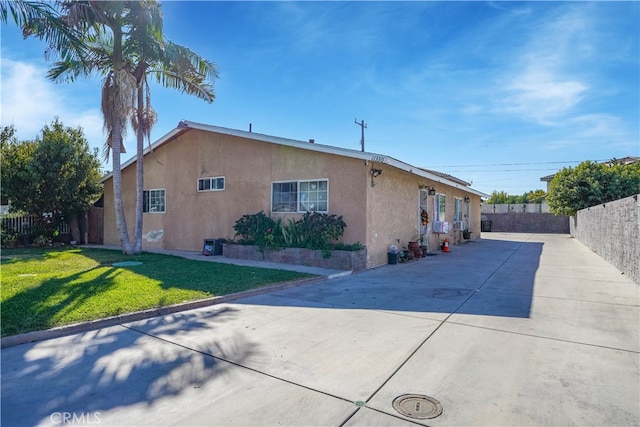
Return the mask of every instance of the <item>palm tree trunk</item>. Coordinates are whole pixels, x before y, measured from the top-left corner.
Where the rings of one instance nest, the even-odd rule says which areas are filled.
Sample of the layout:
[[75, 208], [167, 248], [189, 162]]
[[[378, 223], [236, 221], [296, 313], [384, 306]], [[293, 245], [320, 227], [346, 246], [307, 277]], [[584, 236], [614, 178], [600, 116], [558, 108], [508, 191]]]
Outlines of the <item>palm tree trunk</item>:
[[129, 255], [134, 253], [129, 237], [122, 195], [122, 183], [120, 158], [123, 141], [124, 128], [131, 104], [128, 104], [128, 88], [123, 77], [127, 77], [122, 56], [122, 36], [121, 23], [111, 26], [114, 38], [113, 59], [113, 69], [115, 81], [110, 91], [108, 112], [103, 108], [104, 113], [111, 125], [111, 146], [113, 162], [113, 178], [114, 200], [116, 224], [123, 253]]
[[136, 198], [135, 221], [134, 241], [133, 248], [134, 253], [141, 253], [142, 249], [143, 219], [144, 174], [143, 167], [144, 134], [143, 130], [144, 110], [144, 98], [143, 83], [139, 81], [137, 91], [137, 117], [138, 128], [136, 134], [137, 139], [136, 160]]
[[113, 128], [111, 141], [112, 143], [113, 181], [114, 201], [116, 225], [123, 253], [129, 255], [135, 253], [130, 242], [122, 198], [122, 183], [120, 157], [121, 147], [121, 139], [122, 131], [117, 120]]

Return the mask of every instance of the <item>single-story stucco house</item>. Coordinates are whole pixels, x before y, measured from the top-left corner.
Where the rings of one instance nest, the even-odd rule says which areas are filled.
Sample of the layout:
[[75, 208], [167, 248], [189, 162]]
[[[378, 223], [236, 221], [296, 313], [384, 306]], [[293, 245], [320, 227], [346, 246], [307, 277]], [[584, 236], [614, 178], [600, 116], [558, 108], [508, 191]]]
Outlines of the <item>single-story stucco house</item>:
[[[367, 268], [387, 264], [390, 244], [402, 248], [422, 235], [430, 250], [437, 251], [446, 237], [452, 245], [462, 242], [462, 230], [469, 228], [472, 240], [480, 237], [481, 198], [489, 196], [469, 187], [468, 183], [445, 174], [413, 166], [384, 155], [295, 140], [186, 121], [181, 121], [178, 126], [147, 148], [144, 157], [144, 228], [143, 249], [158, 248], [181, 250], [201, 250], [205, 238], [234, 238], [234, 222], [244, 215], [263, 211], [275, 218], [297, 218], [306, 211], [315, 211], [342, 216], [346, 224], [343, 242], [348, 244], [359, 242], [367, 248]], [[110, 173], [103, 178], [104, 188], [104, 244], [120, 245], [116, 229], [112, 177]], [[135, 157], [122, 165], [123, 201], [130, 233], [134, 223], [135, 188]], [[428, 224], [423, 224], [428, 214]]]

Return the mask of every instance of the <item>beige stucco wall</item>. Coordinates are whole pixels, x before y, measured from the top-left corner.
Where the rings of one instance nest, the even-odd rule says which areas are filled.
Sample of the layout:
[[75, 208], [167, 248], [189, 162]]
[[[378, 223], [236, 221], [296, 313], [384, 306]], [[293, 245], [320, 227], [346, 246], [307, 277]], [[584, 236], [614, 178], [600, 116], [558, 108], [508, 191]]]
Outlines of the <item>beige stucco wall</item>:
[[[144, 189], [166, 189], [166, 213], [144, 213], [143, 248], [158, 248], [192, 250], [201, 250], [204, 238], [234, 238], [234, 222], [245, 214], [263, 211], [270, 215], [271, 201], [271, 185], [273, 181], [329, 179], [329, 214], [342, 215], [347, 225], [343, 239], [345, 243], [361, 242], [368, 247], [369, 267], [386, 264], [389, 245], [399, 242], [400, 247], [406, 246], [408, 241], [417, 238], [419, 227], [419, 185], [428, 185], [447, 195], [447, 220], [453, 222], [453, 196], [471, 196], [472, 239], [480, 236], [480, 200], [478, 196], [433, 182], [385, 164], [367, 162], [357, 159], [252, 140], [244, 138], [191, 129], [145, 156], [145, 178]], [[104, 233], [104, 244], [119, 244], [115, 223], [112, 183], [111, 178], [105, 182]], [[135, 193], [135, 163], [123, 171], [123, 199], [130, 236], [133, 232]], [[225, 191], [197, 192], [197, 178], [225, 176]], [[430, 250], [436, 250], [441, 239], [448, 237], [453, 244], [461, 233], [451, 230], [448, 236], [429, 234]], [[371, 187], [371, 167], [382, 170], [382, 174], [374, 179], [376, 185]], [[295, 218], [299, 214], [273, 214], [272, 217]]]
[[[196, 130], [190, 130], [173, 141], [162, 146], [145, 156], [145, 189], [166, 189], [166, 213], [144, 213], [144, 233], [149, 238], [163, 234], [160, 240], [145, 239], [142, 246], [148, 248], [163, 247], [168, 249], [201, 250], [204, 238], [234, 238], [234, 222], [245, 214], [263, 211], [270, 214], [271, 186], [272, 181], [329, 179], [329, 214], [342, 215], [347, 225], [343, 239], [345, 243], [364, 242], [366, 193], [362, 189], [365, 183], [366, 167], [362, 161], [329, 154], [315, 153], [300, 149]], [[112, 183], [109, 179], [105, 184], [105, 244], [119, 244], [115, 224]], [[123, 188], [132, 190], [124, 193], [123, 198], [129, 229], [132, 234], [135, 194], [135, 166], [131, 165], [123, 171]], [[197, 192], [197, 178], [225, 176], [225, 191]], [[296, 214], [273, 214], [285, 219], [300, 216]]]
[[[394, 244], [400, 249], [406, 248], [409, 241], [418, 241], [420, 234], [424, 235], [430, 251], [438, 251], [442, 241], [447, 237], [452, 245], [463, 242], [462, 233], [453, 229], [454, 207], [454, 198], [470, 198], [469, 204], [471, 239], [480, 238], [480, 197], [459, 189], [436, 182], [384, 164], [376, 163], [371, 167], [382, 170], [382, 174], [374, 179], [376, 186], [368, 185], [369, 204], [368, 217], [368, 235], [367, 245], [369, 249], [372, 265], [380, 265], [387, 262], [387, 252], [390, 245]], [[446, 195], [446, 207], [445, 220], [450, 223], [449, 234], [434, 233], [430, 227], [422, 227], [420, 216], [420, 186], [435, 188], [437, 193]], [[433, 196], [428, 196], [428, 211], [430, 223], [434, 220], [433, 203]]]

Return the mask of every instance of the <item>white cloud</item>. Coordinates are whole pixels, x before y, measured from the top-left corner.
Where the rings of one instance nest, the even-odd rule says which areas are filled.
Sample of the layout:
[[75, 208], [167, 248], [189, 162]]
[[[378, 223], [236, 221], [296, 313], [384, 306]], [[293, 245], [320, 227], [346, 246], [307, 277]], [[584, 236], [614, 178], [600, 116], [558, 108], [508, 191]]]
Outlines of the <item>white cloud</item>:
[[514, 114], [542, 125], [556, 125], [557, 121], [579, 104], [588, 89], [587, 85], [575, 79], [563, 76], [546, 67], [532, 66], [519, 75], [513, 77], [506, 85], [504, 89], [505, 95], [498, 103], [498, 111]]
[[[46, 69], [28, 63], [2, 58], [2, 91], [0, 103], [0, 122], [3, 126], [8, 125], [14, 125], [18, 139], [31, 139], [37, 136], [45, 124], [49, 124], [57, 116], [65, 126], [76, 127], [81, 126], [91, 147], [102, 148], [104, 138], [102, 128], [103, 122], [100, 110], [99, 88], [95, 90], [97, 95], [95, 100], [80, 99], [74, 97], [74, 84], [56, 84], [46, 79]], [[87, 108], [86, 105], [96, 105]], [[81, 92], [86, 95], [87, 90]]]
[[511, 59], [510, 64], [497, 82], [501, 86], [496, 89], [496, 96], [494, 112], [510, 114], [543, 126], [557, 126], [568, 118], [580, 114], [579, 105], [589, 94], [592, 89], [585, 65], [585, 60], [591, 56], [592, 37], [590, 32], [592, 17], [590, 8], [567, 7], [560, 9], [560, 13], [550, 14], [546, 22], [532, 24], [528, 31], [528, 39]]

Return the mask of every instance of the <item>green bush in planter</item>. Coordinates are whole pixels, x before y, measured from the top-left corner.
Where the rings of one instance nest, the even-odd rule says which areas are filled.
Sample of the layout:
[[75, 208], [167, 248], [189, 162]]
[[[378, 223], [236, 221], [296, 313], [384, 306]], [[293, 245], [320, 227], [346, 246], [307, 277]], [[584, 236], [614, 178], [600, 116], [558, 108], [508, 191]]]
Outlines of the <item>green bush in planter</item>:
[[277, 223], [261, 211], [255, 214], [251, 214], [243, 215], [235, 224], [233, 228], [236, 232], [236, 236], [240, 236], [241, 238], [238, 243], [258, 246], [262, 251], [267, 247], [275, 247], [282, 246], [282, 233], [279, 229], [281, 226], [281, 220]]
[[[245, 215], [235, 222], [234, 229], [240, 238], [238, 244], [256, 245], [262, 250], [268, 247], [298, 247], [312, 249], [332, 250], [342, 236], [346, 225], [341, 216], [331, 215], [314, 212], [306, 212], [297, 222], [290, 218], [287, 223], [283, 223], [282, 219], [274, 220], [261, 211], [257, 213]], [[362, 246], [357, 244], [350, 250], [358, 250]], [[344, 249], [349, 248], [354, 245], [346, 245], [342, 244]]]
[[299, 221], [296, 222], [297, 229], [302, 238], [305, 243], [305, 247], [311, 249], [328, 249], [342, 237], [346, 225], [341, 216], [331, 215], [314, 212], [306, 212]]

